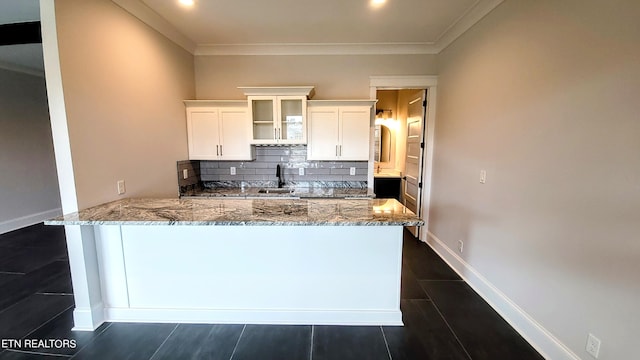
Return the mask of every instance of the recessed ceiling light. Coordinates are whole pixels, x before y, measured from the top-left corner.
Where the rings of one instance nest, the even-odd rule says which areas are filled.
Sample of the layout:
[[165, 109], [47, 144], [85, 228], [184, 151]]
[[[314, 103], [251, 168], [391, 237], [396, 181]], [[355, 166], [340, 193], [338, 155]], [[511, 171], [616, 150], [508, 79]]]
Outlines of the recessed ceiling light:
[[370, 2], [371, 6], [375, 7], [379, 7], [386, 3], [386, 0], [371, 0]]
[[194, 0], [179, 0], [179, 3], [185, 6], [193, 6], [194, 4]]

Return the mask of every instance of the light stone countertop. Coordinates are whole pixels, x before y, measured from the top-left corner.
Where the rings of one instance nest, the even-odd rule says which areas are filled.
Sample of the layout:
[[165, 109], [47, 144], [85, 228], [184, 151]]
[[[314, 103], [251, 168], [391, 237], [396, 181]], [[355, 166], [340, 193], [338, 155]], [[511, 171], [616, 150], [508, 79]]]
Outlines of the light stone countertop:
[[425, 223], [395, 199], [278, 199], [274, 198], [264, 199], [214, 198], [159, 199], [137, 198], [128, 198], [100, 205], [46, 221], [45, 225], [213, 225], [217, 226], [226, 225], [315, 226], [319, 225], [336, 226], [421, 226]]
[[381, 169], [378, 171], [374, 171], [374, 178], [402, 178], [402, 174], [401, 172], [397, 170], [385, 169]]

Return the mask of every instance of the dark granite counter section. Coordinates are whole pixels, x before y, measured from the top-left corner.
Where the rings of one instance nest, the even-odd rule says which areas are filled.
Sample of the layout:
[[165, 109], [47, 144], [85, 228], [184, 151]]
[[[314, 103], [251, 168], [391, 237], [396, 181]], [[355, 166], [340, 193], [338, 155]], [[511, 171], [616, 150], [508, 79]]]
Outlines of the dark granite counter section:
[[395, 199], [258, 199], [207, 198], [195, 199], [142, 199], [132, 198], [120, 200], [86, 209], [79, 212], [66, 215], [44, 222], [49, 225], [225, 225], [315, 226], [319, 225], [338, 226], [421, 226], [425, 223]]

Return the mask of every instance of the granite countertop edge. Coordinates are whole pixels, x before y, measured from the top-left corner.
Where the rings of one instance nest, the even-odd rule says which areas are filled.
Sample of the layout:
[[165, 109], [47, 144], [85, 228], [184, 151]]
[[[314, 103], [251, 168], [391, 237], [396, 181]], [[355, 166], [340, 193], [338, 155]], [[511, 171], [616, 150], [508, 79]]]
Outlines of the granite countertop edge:
[[45, 221], [45, 225], [176, 225], [237, 226], [423, 226], [424, 222], [395, 199], [372, 199], [368, 198], [350, 199], [280, 199], [276, 198], [256, 199], [232, 198], [206, 198], [184, 199], [168, 198], [160, 199], [138, 198], [126, 198], [103, 204]]
[[331, 222], [315, 221], [216, 221], [218, 220], [205, 221], [135, 221], [115, 220], [111, 221], [89, 220], [59, 220], [53, 219], [44, 221], [44, 225], [123, 225], [168, 226], [196, 226], [200, 225], [205, 226], [423, 226], [425, 222], [421, 221], [340, 221]]

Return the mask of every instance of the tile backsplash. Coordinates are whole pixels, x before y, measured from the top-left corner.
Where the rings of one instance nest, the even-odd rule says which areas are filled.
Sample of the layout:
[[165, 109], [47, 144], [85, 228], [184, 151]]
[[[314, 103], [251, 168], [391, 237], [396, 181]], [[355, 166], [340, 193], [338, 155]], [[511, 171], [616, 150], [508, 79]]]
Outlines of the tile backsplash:
[[[256, 159], [252, 161], [199, 161], [200, 180], [204, 182], [235, 181], [257, 182], [264, 181], [276, 181], [276, 168], [277, 164], [281, 165], [285, 182], [290, 185], [295, 184], [300, 185], [317, 182], [367, 182], [368, 161], [312, 161], [306, 160], [307, 149], [306, 145], [293, 145], [291, 146], [256, 146]], [[230, 175], [230, 167], [236, 167], [236, 175]], [[350, 175], [350, 167], [355, 167], [356, 175]], [[299, 168], [304, 168], [304, 175], [299, 175]]]
[[[178, 186], [179, 184], [180, 193], [184, 193], [185, 191], [192, 190], [198, 187], [201, 187], [200, 170], [200, 161], [183, 160], [185, 161], [178, 161], [177, 166]], [[187, 177], [185, 180], [183, 170], [187, 170]]]

